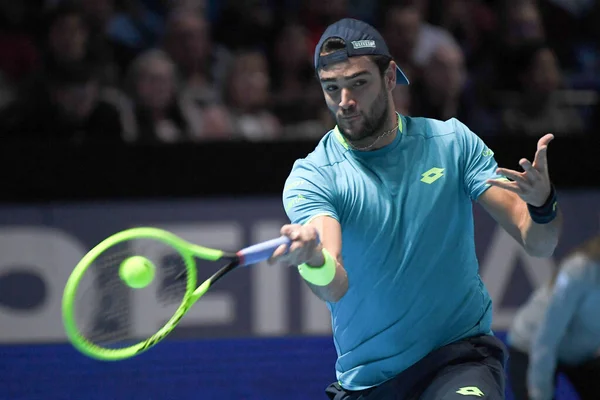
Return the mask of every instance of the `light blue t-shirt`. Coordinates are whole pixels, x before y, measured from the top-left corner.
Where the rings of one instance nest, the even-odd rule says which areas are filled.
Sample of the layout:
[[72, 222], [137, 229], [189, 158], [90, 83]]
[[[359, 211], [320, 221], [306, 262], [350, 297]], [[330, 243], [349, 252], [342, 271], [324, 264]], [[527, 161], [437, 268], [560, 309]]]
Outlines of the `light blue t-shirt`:
[[485, 180], [500, 177], [495, 174], [497, 165], [492, 152], [472, 131], [456, 119], [445, 121], [399, 116], [399, 132], [392, 144], [374, 151], [363, 152], [350, 149], [337, 128], [327, 133], [312, 153], [295, 162], [283, 192], [283, 203], [291, 223], [305, 224], [318, 215], [328, 215], [340, 222], [342, 229], [342, 254], [349, 281], [348, 291], [340, 301], [327, 304], [331, 314], [334, 342], [338, 357], [336, 364], [337, 379], [347, 390], [359, 390], [378, 385], [394, 377], [435, 349], [465, 337], [491, 333], [491, 299], [478, 274], [478, 262], [475, 252], [472, 204], [488, 187]]

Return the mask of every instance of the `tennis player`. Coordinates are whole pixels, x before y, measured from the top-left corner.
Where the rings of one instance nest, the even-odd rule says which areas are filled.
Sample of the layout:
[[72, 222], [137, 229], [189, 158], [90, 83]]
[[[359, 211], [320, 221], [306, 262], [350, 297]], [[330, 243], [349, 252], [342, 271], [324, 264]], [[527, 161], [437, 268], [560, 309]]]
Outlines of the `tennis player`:
[[491, 334], [492, 301], [479, 275], [474, 242], [472, 201], [478, 201], [527, 251], [534, 256], [551, 256], [557, 244], [561, 218], [558, 211], [556, 195], [548, 175], [547, 150], [552, 134], [540, 138], [533, 162], [521, 159], [522, 172], [497, 167], [492, 150], [456, 118], [444, 121], [397, 115], [391, 94], [396, 84], [408, 84], [408, 80], [392, 59], [382, 36], [371, 26], [355, 19], [343, 19], [328, 27], [315, 48], [314, 63], [327, 106], [335, 117], [338, 125], [324, 136], [316, 148], [305, 158], [296, 161], [283, 190], [283, 204], [291, 222], [280, 230], [292, 239], [292, 245], [279, 247], [270, 260], [295, 265], [316, 295], [326, 303], [331, 313], [334, 342], [338, 357], [335, 366], [338, 379], [325, 390], [330, 399], [464, 399], [467, 395], [491, 399], [504, 399], [504, 365], [507, 355], [506, 347]]
[[597, 400], [600, 395], [600, 234], [588, 240], [563, 259], [549, 285], [544, 285], [535, 291], [527, 302], [520, 310], [514, 320], [508, 335], [510, 362], [508, 367], [512, 390], [516, 400], [552, 400], [555, 396], [556, 376], [562, 372], [568, 379], [581, 400]]

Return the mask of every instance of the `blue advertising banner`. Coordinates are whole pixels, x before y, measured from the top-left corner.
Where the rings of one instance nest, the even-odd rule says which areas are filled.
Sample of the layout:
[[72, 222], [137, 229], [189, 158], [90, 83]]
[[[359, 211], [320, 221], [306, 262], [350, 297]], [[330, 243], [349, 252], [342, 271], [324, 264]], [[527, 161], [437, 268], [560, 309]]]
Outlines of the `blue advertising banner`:
[[[246, 245], [279, 236], [279, 227], [287, 221], [279, 198], [243, 198], [234, 199], [133, 202], [129, 203], [109, 202], [28, 206], [0, 206], [0, 343], [37, 343], [61, 341], [65, 340], [60, 313], [62, 290], [73, 267], [90, 248], [106, 237], [120, 230], [136, 226], [153, 226], [166, 229], [192, 242], [218, 248], [234, 250]], [[195, 337], [254, 337], [296, 335], [327, 335], [331, 332], [328, 310], [300, 280], [296, 271], [289, 268], [258, 265], [251, 268], [236, 271], [235, 276], [222, 281], [191, 310], [172, 337], [176, 338]], [[600, 224], [600, 191], [560, 193], [561, 206], [565, 215], [565, 229], [554, 259], [531, 258], [478, 206], [474, 207], [476, 226], [476, 241], [482, 276], [494, 301], [494, 330], [506, 331], [516, 308], [530, 295], [532, 289], [546, 281], [559, 258], [581, 241], [598, 232]], [[171, 313], [173, 309], [157, 309], [154, 302], [145, 302], [142, 294], [137, 294], [130, 304], [134, 315], [138, 315], [133, 327], [139, 334], [153, 333]]]
[[[194, 307], [168, 341], [135, 359], [117, 363], [97, 362], [83, 357], [65, 342], [60, 309], [63, 286], [76, 263], [93, 246], [106, 237], [122, 229], [143, 225], [164, 228], [190, 241], [208, 246], [234, 250], [246, 245], [279, 236], [279, 227], [287, 221], [278, 198], [242, 198], [234, 199], [128, 202], [109, 202], [0, 207], [0, 400], [119, 399], [252, 399], [322, 399], [324, 387], [334, 379], [335, 352], [330, 337], [330, 324], [328, 310], [306, 287], [292, 268], [260, 265], [238, 271], [228, 279], [222, 281]], [[554, 259], [531, 258], [478, 206], [474, 207], [477, 251], [481, 266], [481, 274], [494, 300], [494, 329], [501, 335], [508, 328], [516, 309], [537, 286], [546, 281], [558, 260], [575, 245], [600, 231], [600, 191], [560, 192], [561, 206], [565, 215], [565, 229]], [[145, 302], [143, 296], [134, 296], [129, 305], [132, 314], [137, 316], [131, 328], [139, 334], [153, 333], [169, 315], [170, 310], [157, 308], [154, 302]], [[559, 400], [575, 399], [568, 386], [562, 382]]]

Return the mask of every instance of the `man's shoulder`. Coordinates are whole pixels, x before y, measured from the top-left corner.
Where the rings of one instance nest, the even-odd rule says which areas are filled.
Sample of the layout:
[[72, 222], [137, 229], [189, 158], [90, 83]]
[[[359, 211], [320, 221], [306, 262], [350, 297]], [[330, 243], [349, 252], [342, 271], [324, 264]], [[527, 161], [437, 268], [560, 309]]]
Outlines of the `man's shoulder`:
[[409, 117], [405, 117], [406, 123], [406, 135], [411, 136], [420, 136], [426, 139], [445, 137], [454, 137], [462, 132], [465, 127], [465, 125], [456, 118], [452, 118], [445, 120], [441, 120], [425, 117]]
[[300, 168], [306, 170], [315, 170], [327, 169], [340, 163], [345, 160], [345, 154], [347, 150], [336, 136], [336, 132], [333, 128], [321, 138], [313, 151], [312, 151], [303, 158], [297, 159], [294, 164], [293, 171]]

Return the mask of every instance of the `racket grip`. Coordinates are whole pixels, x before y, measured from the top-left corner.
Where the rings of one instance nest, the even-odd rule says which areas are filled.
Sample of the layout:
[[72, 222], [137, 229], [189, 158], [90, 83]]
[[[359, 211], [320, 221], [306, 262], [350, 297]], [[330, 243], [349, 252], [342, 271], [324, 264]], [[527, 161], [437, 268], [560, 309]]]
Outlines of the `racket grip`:
[[281, 237], [262, 242], [245, 248], [237, 252], [238, 257], [240, 257], [241, 261], [240, 266], [245, 266], [258, 263], [269, 259], [275, 250], [280, 246], [284, 244], [289, 245], [292, 241], [286, 236], [281, 236]]

